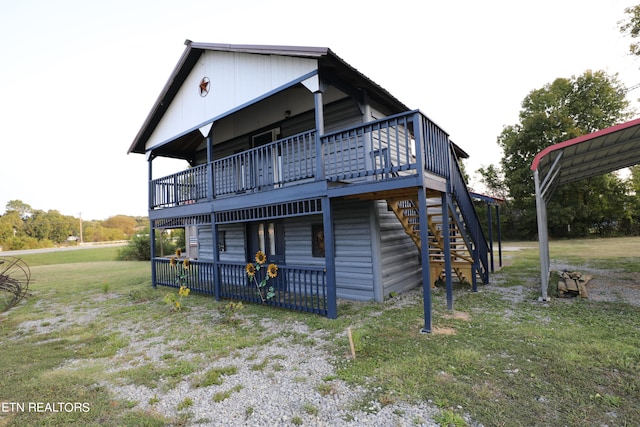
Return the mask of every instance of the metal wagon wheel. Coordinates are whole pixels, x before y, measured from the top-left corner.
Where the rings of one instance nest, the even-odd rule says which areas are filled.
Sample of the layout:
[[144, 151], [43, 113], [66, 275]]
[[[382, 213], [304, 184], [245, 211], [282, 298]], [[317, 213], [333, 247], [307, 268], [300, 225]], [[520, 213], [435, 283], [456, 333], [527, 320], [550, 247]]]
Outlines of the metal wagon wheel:
[[13, 257], [0, 257], [0, 312], [5, 311], [19, 303], [21, 299], [25, 297], [27, 293], [31, 275], [29, 267], [22, 259]]

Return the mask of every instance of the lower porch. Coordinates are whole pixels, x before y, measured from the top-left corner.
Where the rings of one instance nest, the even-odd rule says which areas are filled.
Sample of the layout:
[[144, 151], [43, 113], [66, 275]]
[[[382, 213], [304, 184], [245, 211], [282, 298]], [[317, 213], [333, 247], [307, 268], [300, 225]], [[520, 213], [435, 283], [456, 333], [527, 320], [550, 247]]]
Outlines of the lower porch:
[[[328, 314], [327, 297], [326, 270], [322, 268], [279, 266], [277, 276], [267, 281], [266, 286], [260, 287], [259, 283], [266, 272], [257, 272], [262, 275], [254, 280], [248, 276], [245, 263], [237, 263], [190, 260], [187, 267], [183, 262], [172, 262], [170, 258], [153, 258], [152, 265], [155, 285], [179, 288], [182, 284], [195, 292], [211, 295], [219, 299], [231, 299], [317, 314], [325, 316]], [[273, 295], [268, 295], [271, 287]]]

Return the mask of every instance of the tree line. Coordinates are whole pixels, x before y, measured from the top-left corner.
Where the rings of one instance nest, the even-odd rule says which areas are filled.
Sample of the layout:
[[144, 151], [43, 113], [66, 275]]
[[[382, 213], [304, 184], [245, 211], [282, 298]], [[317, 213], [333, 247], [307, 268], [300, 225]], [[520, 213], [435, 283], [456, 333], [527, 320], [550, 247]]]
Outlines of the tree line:
[[[483, 167], [476, 171], [484, 188], [482, 192], [504, 200], [501, 210], [503, 237], [507, 239], [537, 239], [537, 227], [534, 180], [530, 168], [535, 155], [548, 146], [600, 130], [631, 119], [637, 112], [631, 109], [627, 96], [629, 89], [618, 79], [618, 75], [600, 71], [587, 70], [582, 75], [556, 79], [540, 88], [533, 90], [522, 100], [518, 123], [504, 127], [496, 141], [504, 153], [499, 163]], [[557, 189], [547, 204], [548, 229], [550, 237], [563, 238], [640, 235], [640, 165], [635, 165], [623, 173], [614, 172], [563, 185]], [[620, 31], [634, 39], [640, 36], [640, 5], [625, 9], [626, 19], [618, 23]], [[640, 44], [632, 43], [629, 50], [632, 55], [640, 56]]]
[[127, 240], [146, 227], [148, 230], [148, 219], [144, 217], [137, 217], [122, 215], [111, 216], [105, 220], [83, 220], [79, 217], [63, 215], [58, 210], [50, 210], [46, 211], [33, 208], [28, 204], [20, 200], [11, 200], [6, 205], [4, 214], [0, 216], [0, 247], [4, 250], [14, 250], [33, 249], [51, 247], [59, 245], [71, 245], [79, 243], [81, 238], [83, 242], [94, 242]]

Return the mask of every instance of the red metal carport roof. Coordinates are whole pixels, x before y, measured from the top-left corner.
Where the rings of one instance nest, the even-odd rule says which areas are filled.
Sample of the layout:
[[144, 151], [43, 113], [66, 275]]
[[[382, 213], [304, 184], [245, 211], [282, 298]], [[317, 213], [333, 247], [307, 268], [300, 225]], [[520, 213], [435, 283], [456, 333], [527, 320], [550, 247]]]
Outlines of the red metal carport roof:
[[547, 222], [546, 203], [555, 189], [560, 185], [614, 171], [640, 163], [640, 118], [547, 147], [536, 155], [530, 169], [534, 174], [540, 256], [541, 278], [541, 299], [546, 301], [548, 297], [547, 292], [549, 276], [550, 261]]
[[531, 166], [532, 171], [538, 170], [540, 177], [546, 181], [546, 189], [582, 179], [607, 173], [640, 163], [640, 118], [633, 120], [547, 147], [536, 155]]

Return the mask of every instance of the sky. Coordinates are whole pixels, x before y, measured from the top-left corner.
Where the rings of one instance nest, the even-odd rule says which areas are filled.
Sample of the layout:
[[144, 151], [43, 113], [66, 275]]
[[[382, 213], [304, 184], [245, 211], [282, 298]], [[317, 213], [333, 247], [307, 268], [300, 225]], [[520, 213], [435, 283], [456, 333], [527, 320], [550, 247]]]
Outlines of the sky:
[[[224, 1], [172, 0], [120, 0], [100, 1], [76, 0], [0, 0], [0, 215], [10, 200], [20, 200], [33, 208], [98, 221], [116, 215], [146, 216], [148, 167], [144, 155], [126, 153], [183, 52], [185, 40], [214, 43], [312, 46], [327, 47], [412, 109], [419, 109], [448, 133], [451, 139], [470, 155], [466, 170], [472, 175], [480, 167], [499, 163], [502, 153], [496, 141], [504, 126], [517, 124], [522, 100], [531, 92], [559, 78], [578, 76], [589, 70], [616, 74], [627, 88], [640, 83], [640, 61], [628, 54], [631, 39], [619, 32], [619, 21], [625, 19], [624, 9], [635, 4], [630, 0], [456, 0], [353, 1], [247, 0]], [[154, 163], [154, 171], [166, 175], [185, 169], [183, 165]], [[627, 94], [638, 112], [639, 89]]]

